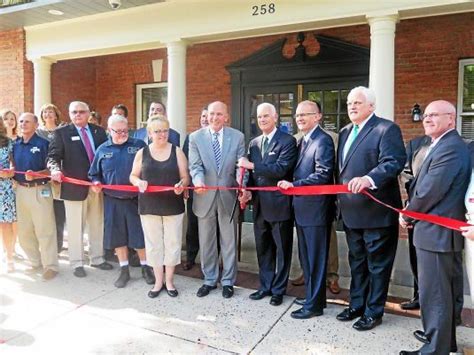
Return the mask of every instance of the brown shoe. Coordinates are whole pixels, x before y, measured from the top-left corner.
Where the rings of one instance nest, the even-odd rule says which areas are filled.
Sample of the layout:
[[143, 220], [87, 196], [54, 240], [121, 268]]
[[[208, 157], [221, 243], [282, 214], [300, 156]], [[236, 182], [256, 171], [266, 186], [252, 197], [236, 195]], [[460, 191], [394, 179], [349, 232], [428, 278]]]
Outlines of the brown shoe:
[[338, 280], [334, 280], [329, 282], [328, 287], [331, 293], [335, 294], [339, 294], [341, 291], [340, 286], [338, 284]]
[[302, 273], [299, 277], [291, 281], [292, 285], [296, 286], [300, 286], [304, 285], [304, 276]]
[[58, 273], [57, 271], [50, 269], [46, 269], [42, 276], [43, 280], [47, 281], [53, 279]]
[[183, 263], [182, 268], [182, 269], [186, 271], [192, 269], [195, 264], [195, 262], [193, 261], [187, 261]]

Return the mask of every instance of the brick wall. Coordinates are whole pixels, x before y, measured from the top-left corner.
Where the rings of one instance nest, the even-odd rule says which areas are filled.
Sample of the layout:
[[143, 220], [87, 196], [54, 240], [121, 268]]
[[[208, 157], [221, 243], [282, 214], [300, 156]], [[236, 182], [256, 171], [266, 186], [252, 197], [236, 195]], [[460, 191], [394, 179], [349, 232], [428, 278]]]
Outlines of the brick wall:
[[458, 69], [458, 59], [474, 57], [474, 13], [467, 14], [442, 16], [402, 21], [397, 27], [396, 42], [396, 54], [395, 103], [396, 119], [404, 133], [404, 138], [407, 140], [424, 133], [421, 123], [412, 123], [411, 118], [411, 109], [416, 101], [424, 109], [429, 102], [436, 99], [446, 99], [456, 105], [457, 101]]
[[29, 75], [30, 71], [28, 68], [31, 64], [25, 59], [25, 34], [22, 28], [0, 32], [0, 109], [10, 109], [17, 113], [32, 110], [33, 102], [32, 98], [33, 90], [33, 85], [32, 76]]

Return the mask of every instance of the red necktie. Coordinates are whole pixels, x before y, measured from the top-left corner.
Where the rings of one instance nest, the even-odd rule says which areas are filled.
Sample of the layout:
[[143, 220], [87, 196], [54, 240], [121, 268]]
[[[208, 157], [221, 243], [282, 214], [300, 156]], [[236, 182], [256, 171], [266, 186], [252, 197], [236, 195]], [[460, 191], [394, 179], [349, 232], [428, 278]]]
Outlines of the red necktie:
[[91, 163], [92, 163], [94, 156], [94, 154], [91, 143], [89, 138], [85, 127], [81, 127], [81, 132], [83, 143], [85, 147], [88, 158], [90, 162]]

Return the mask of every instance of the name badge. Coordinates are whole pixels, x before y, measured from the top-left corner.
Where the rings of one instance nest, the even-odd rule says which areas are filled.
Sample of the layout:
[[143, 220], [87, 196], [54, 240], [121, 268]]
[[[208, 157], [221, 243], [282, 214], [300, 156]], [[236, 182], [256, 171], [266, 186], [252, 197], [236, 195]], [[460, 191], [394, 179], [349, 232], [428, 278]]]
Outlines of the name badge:
[[108, 152], [110, 153], [104, 153], [103, 157], [104, 159], [108, 159], [112, 158], [113, 154], [113, 152]]
[[71, 139], [73, 141], [79, 141], [80, 139], [80, 137], [78, 136], [72, 136]]
[[49, 187], [44, 187], [46, 188], [41, 189], [40, 195], [42, 196], [40, 197], [47, 198], [51, 197], [51, 189], [50, 191]]
[[134, 147], [128, 147], [127, 150], [129, 154], [135, 154], [142, 148]]

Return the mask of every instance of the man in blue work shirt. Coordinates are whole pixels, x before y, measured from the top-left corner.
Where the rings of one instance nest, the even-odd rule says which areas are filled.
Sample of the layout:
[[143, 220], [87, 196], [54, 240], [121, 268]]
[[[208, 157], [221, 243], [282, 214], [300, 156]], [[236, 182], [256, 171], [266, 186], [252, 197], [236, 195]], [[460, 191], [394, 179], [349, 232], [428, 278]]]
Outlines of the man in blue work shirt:
[[[142, 275], [147, 284], [155, 284], [155, 278], [152, 270], [146, 262], [144, 237], [138, 210], [138, 192], [129, 192], [104, 189], [104, 249], [115, 249], [121, 268], [120, 274], [114, 285], [119, 288], [125, 287], [130, 278], [128, 255], [127, 247], [135, 249], [139, 256], [142, 269]], [[128, 136], [128, 123], [126, 117], [119, 115], [112, 115], [108, 120], [109, 140], [102, 144], [97, 150], [89, 172], [89, 178], [96, 186], [92, 187], [97, 192], [101, 190], [100, 184], [117, 185], [130, 185], [129, 178], [136, 152], [147, 145], [142, 141]]]
[[46, 166], [49, 142], [38, 136], [35, 132], [38, 126], [38, 119], [33, 113], [23, 113], [19, 118], [20, 138], [15, 141], [13, 149], [13, 161], [16, 171], [26, 172], [26, 174], [15, 174], [14, 178], [17, 182], [16, 205], [18, 220], [18, 233], [20, 245], [27, 255], [32, 267], [26, 273], [33, 274], [43, 271], [42, 276], [44, 280], [49, 280], [55, 277], [58, 272], [57, 239], [51, 187], [48, 178], [34, 176], [28, 173], [34, 172], [49, 175], [49, 171]]

